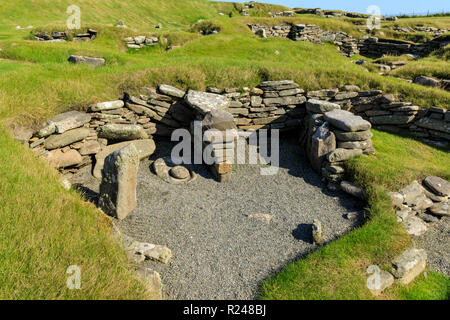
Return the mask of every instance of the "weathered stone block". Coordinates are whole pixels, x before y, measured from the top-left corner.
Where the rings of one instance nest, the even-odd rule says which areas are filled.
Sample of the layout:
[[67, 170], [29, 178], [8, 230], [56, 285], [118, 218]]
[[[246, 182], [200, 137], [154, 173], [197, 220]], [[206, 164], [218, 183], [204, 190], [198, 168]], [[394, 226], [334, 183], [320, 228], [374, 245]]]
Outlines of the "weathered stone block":
[[102, 181], [100, 187], [100, 196], [99, 205], [102, 210], [109, 215], [121, 220], [125, 219], [137, 206], [136, 190], [137, 182], [137, 176], [139, 164], [139, 154], [133, 143], [127, 146], [114, 152], [107, 157], [102, 172]]

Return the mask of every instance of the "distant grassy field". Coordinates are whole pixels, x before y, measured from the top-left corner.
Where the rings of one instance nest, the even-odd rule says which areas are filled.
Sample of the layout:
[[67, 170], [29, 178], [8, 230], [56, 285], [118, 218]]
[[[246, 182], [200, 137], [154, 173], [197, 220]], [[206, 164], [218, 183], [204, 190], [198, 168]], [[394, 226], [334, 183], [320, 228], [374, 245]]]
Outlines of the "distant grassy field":
[[[137, 92], [141, 87], [167, 83], [183, 88], [204, 89], [208, 86], [229, 87], [255, 86], [264, 80], [293, 79], [306, 90], [341, 86], [348, 83], [360, 85], [364, 89], [381, 89], [425, 107], [435, 106], [448, 109], [450, 93], [435, 88], [427, 88], [371, 73], [350, 61], [363, 58], [357, 55], [351, 59], [341, 56], [333, 45], [318, 45], [281, 39], [260, 39], [252, 34], [246, 24], [250, 22], [273, 24], [284, 21], [296, 23], [314, 23], [327, 30], [341, 30], [355, 36], [363, 36], [358, 26], [348, 19], [328, 19], [309, 15], [283, 19], [271, 19], [263, 17], [270, 11], [281, 11], [287, 8], [260, 4], [250, 12], [252, 17], [239, 17], [240, 5], [193, 0], [138, 0], [131, 2], [113, 0], [77, 1], [82, 11], [82, 28], [92, 27], [100, 32], [96, 41], [84, 43], [44, 43], [30, 40], [30, 30], [18, 30], [16, 26], [45, 30], [64, 29], [68, 1], [39, 1], [25, 0], [20, 2], [4, 1], [0, 3], [0, 98], [0, 194], [0, 263], [10, 275], [0, 278], [0, 298], [38, 298], [45, 299], [146, 298], [142, 288], [131, 275], [124, 254], [108, 235], [108, 225], [102, 220], [94, 207], [84, 204], [77, 193], [64, 191], [58, 184], [54, 172], [8, 136], [6, 128], [12, 125], [28, 125], [36, 127], [44, 120], [55, 114], [72, 109], [84, 110], [93, 102], [120, 98], [124, 91]], [[377, 133], [374, 140], [378, 151], [376, 158], [362, 158], [354, 164], [354, 179], [359, 182], [372, 179], [382, 186], [381, 190], [374, 185], [370, 206], [374, 217], [366, 226], [326, 249], [320, 250], [307, 259], [287, 268], [294, 279], [306, 269], [320, 263], [320, 271], [300, 288], [324, 287], [316, 296], [297, 294], [299, 289], [285, 295], [275, 289], [285, 285], [283, 278], [287, 271], [265, 285], [264, 298], [337, 298], [349, 294], [348, 298], [369, 298], [361, 286], [363, 277], [360, 272], [367, 261], [385, 263], [409, 243], [409, 238], [402, 232], [386, 202], [385, 188], [397, 188], [413, 178], [429, 174], [436, 174], [448, 178], [448, 155], [413, 140]], [[155, 48], [137, 51], [126, 50], [123, 37], [139, 34], [151, 34], [168, 38], [168, 43]], [[82, 292], [69, 292], [64, 288], [67, 264], [80, 264], [88, 273]], [[221, 34], [204, 37], [188, 31], [198, 19], [205, 19], [221, 26]], [[67, 63], [70, 54], [104, 57], [107, 62], [105, 67], [95, 68]], [[448, 66], [447, 53], [437, 53], [422, 61], [438, 72], [446, 72]], [[420, 290], [395, 288], [391, 294], [392, 298], [423, 297]], [[417, 285], [427, 289], [433, 284], [440, 287], [446, 280], [435, 274], [428, 280], [420, 280]], [[342, 291], [329, 287], [344, 280], [343, 274], [355, 280], [354, 294], [347, 285]], [[419, 21], [435, 26], [450, 25], [450, 18], [427, 18]], [[361, 257], [351, 261], [347, 259], [352, 245]], [[129, 29], [116, 28], [112, 26], [118, 20], [123, 20]], [[165, 51], [168, 45], [184, 45], [171, 51]], [[342, 276], [334, 273], [325, 276], [330, 269], [342, 271]], [[372, 239], [381, 229], [385, 232], [379, 239]], [[349, 266], [356, 263], [359, 267], [349, 273]], [[157, 23], [163, 23], [163, 29], [154, 28]], [[434, 298], [442, 297], [441, 291]]]

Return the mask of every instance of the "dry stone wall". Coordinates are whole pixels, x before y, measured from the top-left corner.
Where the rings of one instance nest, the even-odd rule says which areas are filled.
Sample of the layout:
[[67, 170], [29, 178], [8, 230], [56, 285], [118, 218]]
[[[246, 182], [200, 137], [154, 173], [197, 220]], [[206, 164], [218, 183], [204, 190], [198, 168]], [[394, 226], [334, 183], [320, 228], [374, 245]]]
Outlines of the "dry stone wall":
[[35, 40], [39, 41], [58, 42], [73, 41], [84, 42], [88, 41], [93, 40], [97, 37], [97, 31], [92, 29], [88, 29], [85, 33], [74, 34], [70, 31], [53, 31], [49, 33], [45, 31], [35, 31], [33, 34]]
[[18, 139], [31, 148], [34, 153], [46, 159], [61, 172], [69, 175], [88, 165], [94, 165], [93, 174], [99, 179], [106, 156], [133, 142], [137, 148], [140, 159], [150, 156], [155, 150], [154, 137], [170, 137], [174, 129], [185, 128], [192, 131], [193, 120], [203, 121], [202, 133], [213, 128], [221, 133], [228, 129], [236, 133], [230, 138], [226, 137], [220, 144], [215, 143], [213, 135], [205, 142], [204, 148], [211, 146], [216, 162], [211, 168], [222, 182], [229, 179], [232, 167], [229, 155], [238, 129], [250, 133], [262, 129], [276, 129], [301, 133], [302, 142], [314, 168], [332, 182], [340, 182], [343, 176], [342, 162], [354, 156], [373, 153], [370, 127], [393, 132], [403, 131], [426, 141], [448, 146], [450, 139], [450, 112], [439, 108], [424, 109], [404, 101], [397, 101], [392, 94], [384, 94], [379, 90], [365, 91], [354, 85], [306, 92], [291, 80], [265, 81], [253, 89], [247, 88], [240, 90], [233, 88], [222, 89], [210, 87], [204, 92], [191, 90], [187, 92], [168, 85], [161, 85], [157, 88], [142, 88], [142, 94], [135, 96], [125, 93], [121, 100], [96, 103], [90, 106], [87, 112], [71, 111], [53, 117], [38, 130], [16, 130]]
[[318, 44], [321, 44], [326, 41], [334, 43], [342, 54], [349, 57], [355, 54], [360, 54], [371, 56], [396, 55], [411, 54], [417, 56], [425, 56], [429, 54], [433, 51], [444, 47], [450, 43], [450, 37], [444, 35], [422, 44], [415, 44], [406, 41], [386, 39], [380, 39], [376, 37], [365, 37], [361, 39], [357, 39], [350, 36], [346, 32], [332, 31], [324, 31], [319, 26], [311, 24], [291, 24], [286, 23], [278, 25], [272, 26], [257, 24], [247, 24], [253, 33], [263, 38], [279, 37], [284, 38], [288, 38], [294, 41], [306, 41]]

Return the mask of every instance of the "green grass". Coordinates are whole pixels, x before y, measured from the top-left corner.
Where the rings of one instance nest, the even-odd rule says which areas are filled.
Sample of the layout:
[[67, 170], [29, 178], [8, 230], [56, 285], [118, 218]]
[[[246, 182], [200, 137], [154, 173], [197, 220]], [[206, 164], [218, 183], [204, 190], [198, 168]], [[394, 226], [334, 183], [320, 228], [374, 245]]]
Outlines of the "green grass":
[[[137, 92], [144, 86], [154, 86], [163, 82], [182, 88], [204, 89], [208, 86], [227, 87], [255, 86], [264, 80], [293, 79], [306, 90], [357, 84], [364, 89], [381, 89], [425, 107], [434, 106], [448, 108], [450, 93], [435, 88], [426, 88], [370, 73], [339, 54], [333, 45], [327, 44], [323, 46], [284, 39], [261, 39], [252, 34], [246, 24], [250, 22], [272, 24], [284, 22], [317, 24], [325, 30], [344, 31], [354, 36], [362, 36], [357, 19], [328, 19], [310, 15], [277, 19], [265, 18], [269, 12], [283, 11], [287, 8], [260, 4], [250, 12], [252, 17], [245, 18], [238, 15], [242, 5], [195, 0], [189, 1], [171, 0], [101, 1], [77, 1], [82, 11], [82, 29], [90, 27], [100, 31], [97, 40], [85, 43], [50, 43], [30, 41], [30, 30], [16, 30], [15, 25], [32, 26], [37, 30], [64, 30], [68, 1], [37, 1], [25, 0], [20, 3], [3, 1], [0, 5], [0, 122], [2, 126], [21, 125], [39, 126], [42, 121], [55, 114], [72, 109], [84, 110], [93, 102], [120, 98], [124, 91]], [[0, 129], [0, 252], [1, 270], [9, 275], [0, 277], [0, 298], [80, 299], [113, 298], [146, 298], [142, 288], [131, 275], [124, 254], [109, 235], [110, 227], [94, 207], [83, 202], [79, 194], [65, 191], [59, 186], [56, 173], [44, 163], [10, 138], [5, 129]], [[369, 263], [378, 263], [386, 267], [393, 257], [411, 242], [398, 225], [387, 201], [385, 189], [396, 189], [410, 180], [428, 174], [435, 174], [448, 178], [448, 155], [412, 140], [377, 132], [374, 141], [378, 153], [376, 157], [361, 158], [350, 166], [356, 182], [372, 181], [370, 205], [371, 219], [367, 225], [291, 266], [266, 283], [263, 298], [371, 298], [363, 288], [364, 268]], [[405, 290], [395, 289], [392, 298], [430, 297], [426, 292], [434, 286], [441, 288], [447, 279], [431, 272], [428, 278]], [[155, 35], [169, 39], [167, 44], [139, 51], [126, 50], [123, 38], [140, 34]], [[83, 290], [74, 292], [65, 289], [66, 269], [71, 264], [81, 265], [83, 274]], [[106, 67], [95, 68], [67, 63], [67, 58], [72, 54], [106, 57]], [[201, 18], [221, 27], [221, 34], [202, 37], [193, 26]], [[429, 58], [434, 63], [446, 62], [447, 52], [437, 53]], [[421, 19], [435, 26], [448, 23], [448, 18]], [[115, 28], [111, 25], [122, 19], [130, 29]], [[166, 52], [167, 45], [183, 46]], [[153, 28], [159, 21], [164, 25], [162, 29]], [[434, 297], [442, 297], [440, 288]]]
[[[400, 223], [398, 223], [387, 192], [398, 190], [415, 179], [422, 178], [428, 175], [437, 175], [450, 180], [450, 160], [446, 152], [437, 150], [414, 140], [374, 130], [373, 144], [378, 153], [374, 156], [355, 158], [347, 164], [349, 175], [359, 185], [364, 187], [368, 194], [368, 223], [338, 240], [323, 247], [306, 257], [285, 267], [281, 272], [267, 280], [262, 286], [261, 299], [305, 300], [314, 299], [374, 299], [366, 286], [367, 276], [365, 272], [368, 266], [375, 264], [386, 270], [390, 270], [391, 263], [395, 257], [412, 244]], [[421, 278], [408, 287], [394, 286], [382, 294], [379, 299], [449, 299], [449, 277], [431, 272], [427, 278]]]
[[[110, 222], [92, 205], [84, 202], [75, 191], [67, 192], [60, 184], [58, 175], [48, 164], [34, 156], [31, 152], [13, 140], [5, 130], [0, 128], [0, 202], [0, 257], [1, 265], [0, 288], [0, 299], [140, 299], [148, 297], [142, 286], [135, 278], [127, 266], [127, 261], [122, 250], [110, 235]], [[72, 265], [78, 265], [81, 269], [82, 290], [69, 290], [66, 286], [67, 268]]]

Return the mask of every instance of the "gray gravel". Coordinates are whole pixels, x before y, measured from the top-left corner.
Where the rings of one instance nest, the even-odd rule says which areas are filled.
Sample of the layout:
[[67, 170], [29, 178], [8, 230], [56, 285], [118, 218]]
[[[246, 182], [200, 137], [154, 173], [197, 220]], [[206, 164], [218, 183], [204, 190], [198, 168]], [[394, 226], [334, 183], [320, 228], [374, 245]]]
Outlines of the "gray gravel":
[[444, 274], [450, 277], [450, 248], [449, 244], [450, 232], [450, 217], [442, 217], [439, 222], [428, 224], [428, 230], [423, 236], [415, 238], [415, 243], [418, 248], [422, 248], [426, 250], [428, 258], [428, 266], [433, 270]]
[[[172, 249], [173, 257], [168, 265], [146, 261], [147, 266], [161, 273], [166, 299], [252, 299], [257, 298], [261, 282], [291, 261], [298, 259], [317, 248], [312, 242], [311, 225], [315, 217], [322, 222], [326, 241], [331, 241], [348, 232], [362, 221], [348, 221], [343, 215], [351, 212], [362, 218], [364, 203], [341, 192], [333, 193], [327, 191], [319, 175], [312, 171], [301, 150], [292, 139], [281, 143], [280, 171], [274, 176], [260, 176], [258, 165], [238, 165], [233, 173], [232, 181], [221, 184], [215, 181], [205, 166], [196, 166], [195, 170], [200, 176], [195, 182], [185, 185], [171, 185], [159, 179], [150, 171], [150, 160], [141, 162], [138, 181], [138, 208], [118, 225], [123, 232], [139, 241], [165, 245]], [[157, 143], [157, 153], [150, 158], [154, 159], [170, 154], [170, 142]], [[247, 216], [257, 213], [274, 215], [270, 225]], [[98, 183], [91, 180], [90, 189], [98, 192]]]

